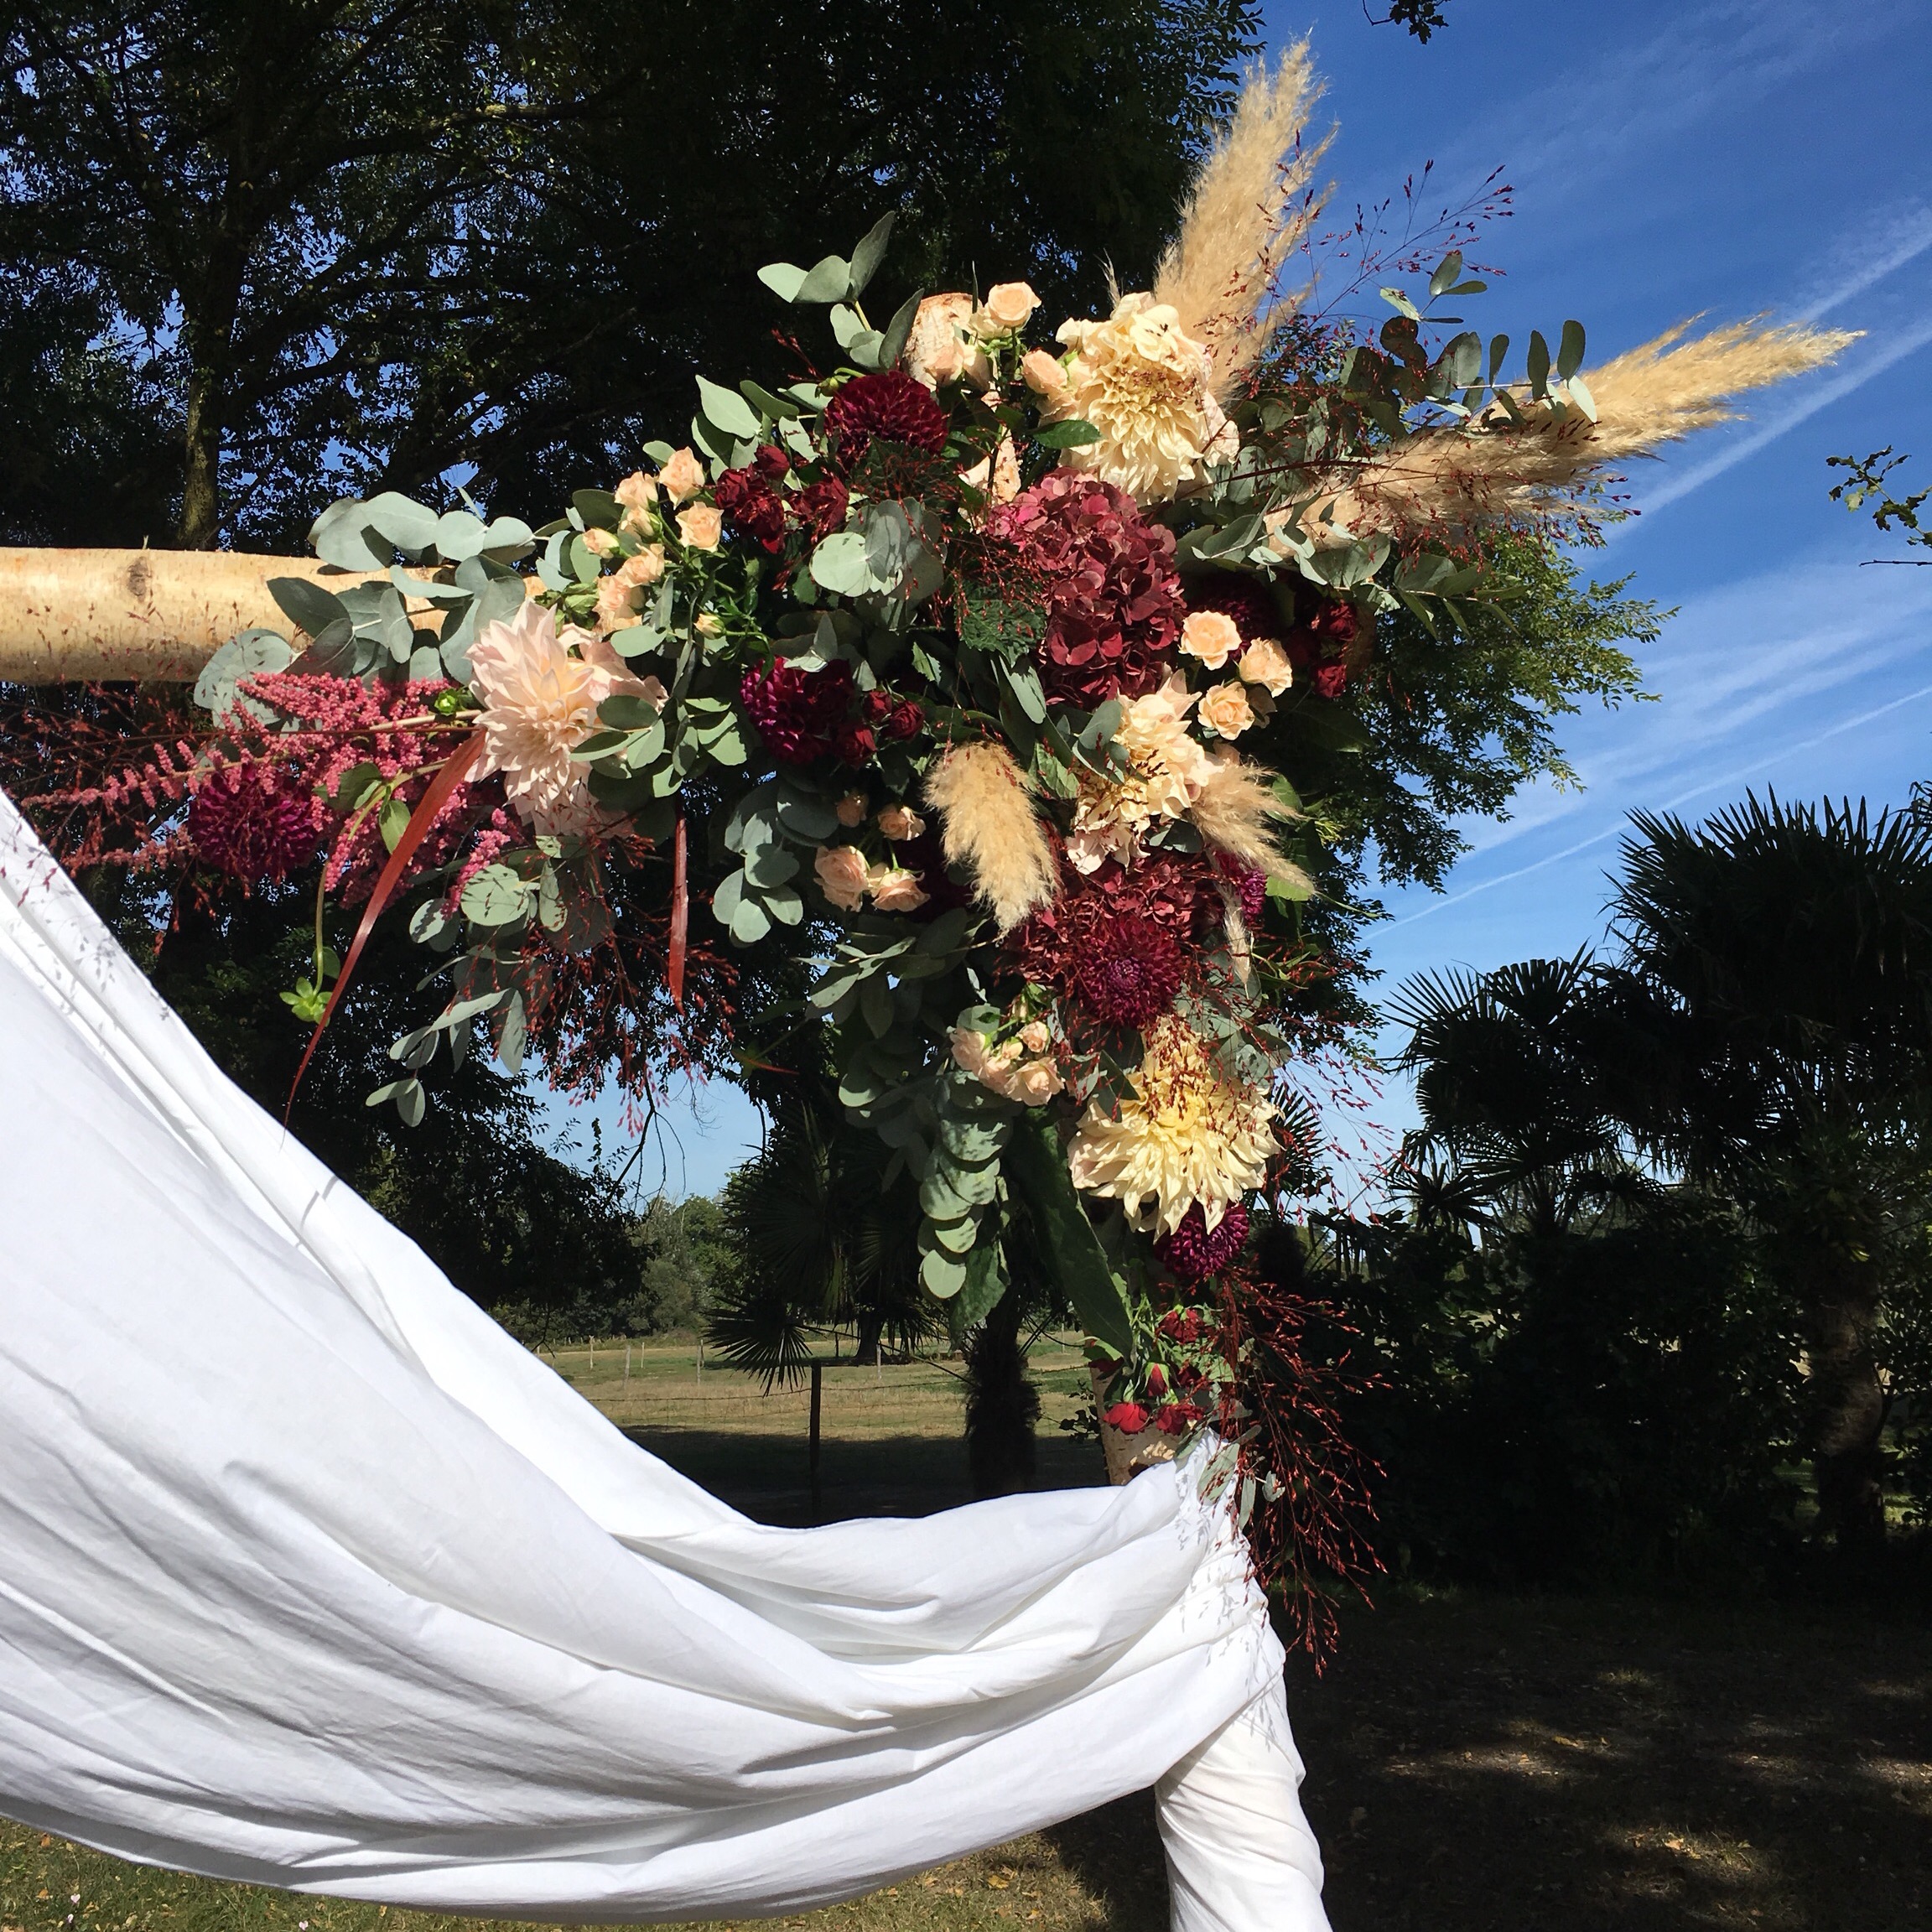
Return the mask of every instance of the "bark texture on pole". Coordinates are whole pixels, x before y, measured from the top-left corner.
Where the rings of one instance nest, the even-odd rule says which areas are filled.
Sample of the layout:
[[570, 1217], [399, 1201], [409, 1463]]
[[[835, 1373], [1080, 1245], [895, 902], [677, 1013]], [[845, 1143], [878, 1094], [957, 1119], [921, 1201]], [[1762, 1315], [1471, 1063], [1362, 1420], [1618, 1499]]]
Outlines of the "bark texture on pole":
[[96, 678], [191, 682], [216, 648], [240, 631], [259, 626], [291, 634], [293, 628], [266, 588], [273, 577], [306, 577], [336, 588], [381, 579], [380, 574], [341, 572], [315, 559], [220, 552], [0, 548], [0, 679], [33, 684]]

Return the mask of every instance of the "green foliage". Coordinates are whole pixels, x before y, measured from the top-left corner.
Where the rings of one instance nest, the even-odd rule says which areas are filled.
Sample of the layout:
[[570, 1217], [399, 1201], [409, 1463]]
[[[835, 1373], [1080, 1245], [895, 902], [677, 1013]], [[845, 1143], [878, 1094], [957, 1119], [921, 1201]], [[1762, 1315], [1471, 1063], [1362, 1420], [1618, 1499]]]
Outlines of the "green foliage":
[[1798, 1431], [1796, 1348], [1783, 1296], [1757, 1265], [1749, 1232], [1721, 1204], [1685, 1196], [1553, 1236], [1498, 1232], [1477, 1248], [1457, 1229], [1403, 1223], [1345, 1227], [1347, 1265], [1332, 1245], [1305, 1264], [1308, 1285], [1343, 1307], [1383, 1382], [1359, 1399], [1349, 1420], [1385, 1472], [1377, 1496], [1384, 1560], [1420, 1575], [1518, 1586], [1624, 1583], [1665, 1576], [1732, 1576], [1767, 1566], [1794, 1540], [1794, 1488], [1784, 1472]]
[[[1880, 532], [1889, 532], [1896, 524], [1903, 532], [1907, 547], [1932, 549], [1932, 530], [1921, 527], [1919, 513], [1932, 496], [1932, 486], [1902, 497], [1893, 496], [1888, 478], [1909, 459], [1896, 454], [1890, 444], [1862, 458], [1833, 456], [1826, 458], [1827, 466], [1849, 470], [1848, 480], [1832, 487], [1829, 495], [1855, 512], [1869, 503], [1874, 524]], [[1932, 558], [1886, 558], [1879, 561], [1932, 565]]]
[[[581, 12], [550, 0], [360, 0], [321, 10], [194, 0], [65, 0], [8, 15], [0, 91], [10, 190], [0, 217], [0, 398], [19, 405], [0, 433], [23, 460], [0, 465], [0, 528], [14, 541], [179, 540], [289, 550], [330, 496], [385, 484], [417, 491], [459, 462], [475, 465], [477, 493], [532, 502], [634, 466], [638, 444], [689, 413], [691, 367], [743, 369], [774, 390], [796, 373], [771, 336], [789, 317], [777, 299], [744, 300], [755, 271], [791, 247], [838, 257], [842, 302], [873, 273], [901, 289], [972, 285], [975, 263], [1026, 278], [1060, 313], [1087, 313], [1103, 301], [1105, 265], [1145, 283], [1185, 184], [1190, 157], [1258, 39], [1258, 11], [1243, 0], [1000, 0], [966, 11], [719, 0], [698, 20], [670, 0], [612, 0], [587, 34]], [[851, 250], [886, 207], [897, 216], [889, 236]]]

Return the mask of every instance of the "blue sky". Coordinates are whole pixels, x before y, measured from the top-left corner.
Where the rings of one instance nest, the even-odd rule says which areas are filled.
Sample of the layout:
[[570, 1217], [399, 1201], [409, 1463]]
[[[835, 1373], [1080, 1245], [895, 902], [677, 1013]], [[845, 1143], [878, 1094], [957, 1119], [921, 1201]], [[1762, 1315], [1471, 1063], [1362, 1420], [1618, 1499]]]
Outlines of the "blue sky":
[[[1335, 213], [1381, 199], [1432, 159], [1434, 202], [1457, 202], [1500, 164], [1515, 206], [1470, 252], [1508, 271], [1462, 312], [1485, 333], [1583, 320], [1595, 363], [1691, 316], [1810, 318], [1867, 333], [1826, 376], [1755, 398], [1747, 421], [1709, 433], [1631, 472], [1638, 517], [1590, 566], [1677, 613], [1641, 663], [1654, 702], [1583, 712], [1561, 732], [1582, 787], [1525, 792], [1509, 822], [1467, 826], [1472, 848], [1441, 893], [1391, 892], [1370, 949], [1386, 993], [1418, 969], [1567, 953], [1601, 936], [1607, 875], [1627, 813], [1644, 808], [1701, 816], [1752, 787], [1795, 798], [1845, 794], [1896, 804], [1932, 766], [1932, 570], [1861, 566], [1893, 547], [1829, 499], [1826, 455], [1893, 445], [1919, 454], [1909, 475], [1932, 481], [1932, 28], [1927, 0], [1868, 0], [1827, 8], [1779, 0], [1534, 6], [1513, 0], [1449, 0], [1449, 25], [1425, 48], [1366, 21], [1360, 0], [1269, 10], [1276, 47], [1308, 32], [1329, 87], [1316, 122], [1341, 127], [1328, 160]], [[674, 1193], [712, 1191], [756, 1137], [756, 1117], [733, 1090], [719, 1088], [667, 1109], [649, 1174]], [[1407, 1123], [1406, 1096], [1391, 1089], [1374, 1109], [1391, 1132]]]

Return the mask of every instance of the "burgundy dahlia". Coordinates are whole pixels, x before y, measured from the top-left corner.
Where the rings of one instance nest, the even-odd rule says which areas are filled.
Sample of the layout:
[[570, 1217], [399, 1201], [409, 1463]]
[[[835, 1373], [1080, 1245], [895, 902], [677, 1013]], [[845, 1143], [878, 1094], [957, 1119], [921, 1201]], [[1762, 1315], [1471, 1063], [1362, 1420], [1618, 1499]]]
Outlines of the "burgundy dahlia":
[[832, 750], [844, 732], [854, 696], [850, 665], [837, 660], [814, 673], [779, 659], [763, 670], [747, 670], [740, 683], [741, 701], [775, 761], [787, 764], [805, 764]]
[[1070, 963], [1074, 994], [1096, 1016], [1109, 1025], [1127, 1027], [1144, 1026], [1170, 1008], [1184, 977], [1183, 955], [1171, 929], [1153, 919], [1130, 911], [1096, 924], [1088, 943]]
[[1181, 1281], [1195, 1282], [1220, 1271], [1239, 1253], [1249, 1233], [1249, 1218], [1246, 1208], [1239, 1202], [1229, 1204], [1214, 1230], [1208, 1231], [1203, 1211], [1198, 1202], [1191, 1206], [1175, 1230], [1155, 1243], [1156, 1255]]
[[1130, 497], [1097, 477], [1058, 470], [989, 517], [989, 533], [1014, 548], [1029, 598], [1045, 608], [1047, 621], [1040, 647], [1041, 679], [1049, 701], [1092, 710], [1114, 695], [1145, 695], [1165, 681], [1185, 613], [1171, 531], [1145, 520]]
[[823, 420], [825, 434], [840, 465], [849, 473], [862, 463], [874, 440], [895, 443], [935, 454], [944, 447], [947, 434], [947, 415], [923, 386], [903, 371], [896, 369], [852, 377], [840, 387], [826, 407]]
[[314, 794], [271, 765], [254, 761], [214, 771], [195, 792], [190, 808], [188, 828], [200, 858], [216, 869], [246, 881], [281, 881], [302, 869], [315, 856], [323, 816]]

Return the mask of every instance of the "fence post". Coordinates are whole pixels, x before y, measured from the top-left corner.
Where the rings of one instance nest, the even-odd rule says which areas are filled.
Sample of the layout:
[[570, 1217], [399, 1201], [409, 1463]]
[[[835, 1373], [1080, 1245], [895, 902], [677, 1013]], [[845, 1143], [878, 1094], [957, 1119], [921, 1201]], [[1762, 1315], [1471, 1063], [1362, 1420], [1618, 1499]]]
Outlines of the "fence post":
[[822, 1363], [814, 1358], [811, 1368], [809, 1419], [809, 1464], [812, 1509], [814, 1523], [822, 1516], [820, 1471], [822, 1394]]

